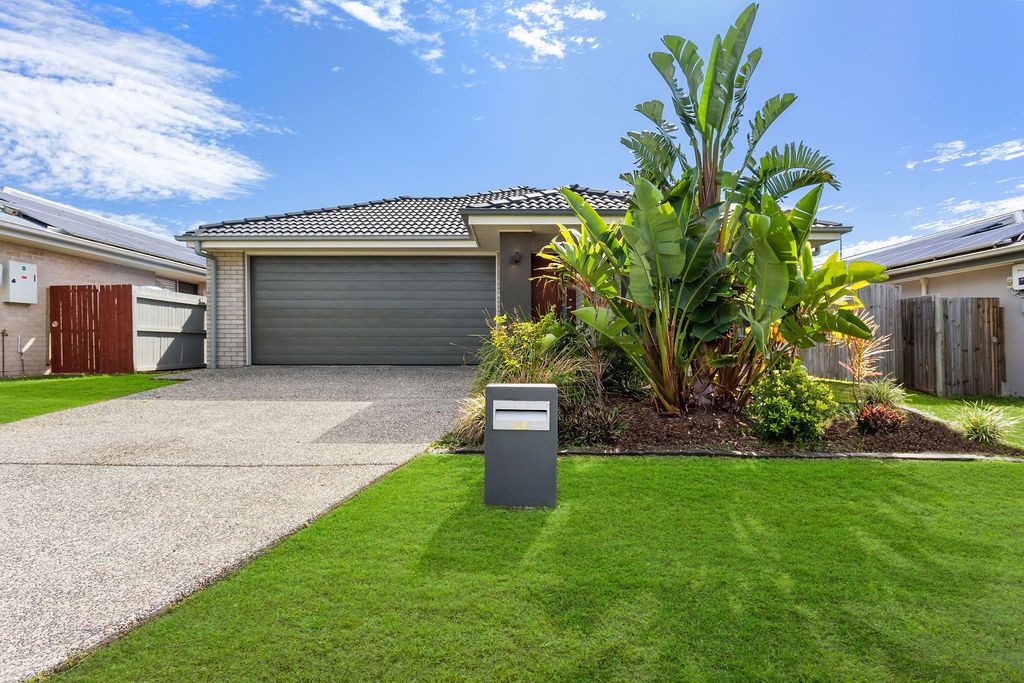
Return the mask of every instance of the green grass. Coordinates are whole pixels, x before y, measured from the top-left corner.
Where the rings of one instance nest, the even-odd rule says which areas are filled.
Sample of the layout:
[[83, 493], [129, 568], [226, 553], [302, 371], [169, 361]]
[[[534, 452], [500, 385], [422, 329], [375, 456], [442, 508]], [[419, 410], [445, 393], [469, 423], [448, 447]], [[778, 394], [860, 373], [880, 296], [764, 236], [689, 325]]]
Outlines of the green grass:
[[842, 680], [1022, 680], [1024, 669], [1024, 465], [1000, 462], [947, 463], [643, 458], [569, 458], [560, 460], [559, 507], [553, 511], [488, 510], [481, 502], [483, 459], [465, 456], [422, 456], [214, 586], [78, 664], [62, 676], [69, 681], [298, 680]]
[[[1024, 450], [1024, 398], [1014, 397], [972, 396], [950, 398], [939, 398], [919, 391], [907, 391], [907, 406], [928, 414], [938, 419], [951, 424], [955, 421], [966, 402], [981, 402], [992, 405], [1005, 407], [1010, 415], [1022, 419], [1006, 433], [1005, 444]], [[833, 380], [818, 380], [831, 388], [838, 402], [849, 405], [853, 403], [852, 385], [849, 381]]]
[[171, 384], [173, 380], [155, 379], [153, 375], [143, 374], [123, 375], [60, 376], [0, 381], [0, 423], [6, 423], [42, 414], [112, 399]]

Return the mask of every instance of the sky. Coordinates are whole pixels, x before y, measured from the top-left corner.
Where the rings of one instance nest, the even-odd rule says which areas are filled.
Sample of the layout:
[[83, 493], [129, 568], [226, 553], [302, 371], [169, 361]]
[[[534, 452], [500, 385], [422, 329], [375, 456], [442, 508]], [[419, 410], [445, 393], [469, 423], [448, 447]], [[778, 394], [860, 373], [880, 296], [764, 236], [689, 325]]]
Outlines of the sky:
[[[667, 32], [691, 38], [706, 51], [715, 33], [723, 33], [747, 3], [728, 0], [497, 0], [481, 3], [452, 0], [0, 0], [0, 185], [12, 186], [171, 236], [203, 223], [406, 195], [453, 195], [521, 185], [552, 187], [574, 183], [609, 189], [624, 188], [618, 176], [632, 165], [619, 137], [644, 125], [634, 105], [669, 93], [647, 58]], [[1024, 77], [1018, 44], [1024, 25], [1024, 0], [821, 2], [817, 0], [764, 0], [749, 45], [765, 50], [749, 93], [748, 112], [775, 93], [794, 92], [798, 97], [761, 146], [802, 140], [830, 155], [843, 188], [827, 191], [818, 216], [855, 226], [843, 245], [845, 255], [1024, 206]]]

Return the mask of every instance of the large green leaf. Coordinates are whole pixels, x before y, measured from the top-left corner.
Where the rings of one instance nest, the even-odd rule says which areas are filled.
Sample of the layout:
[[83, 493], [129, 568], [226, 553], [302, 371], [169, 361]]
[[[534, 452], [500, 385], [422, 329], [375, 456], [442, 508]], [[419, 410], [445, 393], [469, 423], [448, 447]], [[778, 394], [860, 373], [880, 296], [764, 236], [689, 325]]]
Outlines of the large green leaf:
[[578, 194], [567, 187], [562, 187], [561, 193], [568, 203], [573, 211], [585, 226], [591, 231], [596, 234], [605, 233], [608, 229], [607, 223], [601, 217], [595, 209]]
[[667, 35], [661, 40], [679, 66], [687, 83], [689, 107], [692, 112], [698, 99], [700, 85], [704, 77], [704, 63], [699, 54], [697, 45], [691, 41], [681, 37], [672, 35]]
[[749, 84], [762, 54], [761, 48], [757, 48], [748, 55], [746, 61], [740, 69], [734, 85], [734, 103], [726, 134], [722, 140], [722, 151], [721, 156], [724, 160], [733, 151], [733, 140], [738, 132], [746, 101]]
[[[757, 13], [757, 5], [753, 3], [746, 7], [726, 33], [721, 43], [720, 54], [716, 62], [716, 87], [720, 90], [716, 94], [723, 98], [720, 110], [711, 109], [708, 113], [715, 128], [720, 131], [725, 131], [728, 126], [732, 102], [737, 85], [737, 75]], [[754, 58], [754, 66], [760, 57], [759, 52]]]
[[782, 115], [796, 99], [796, 95], [790, 93], [780, 94], [768, 99], [750, 122], [750, 130], [747, 137], [748, 149], [746, 165], [752, 159], [758, 144], [771, 125]]
[[792, 233], [798, 248], [802, 249], [810, 233], [819, 206], [823, 185], [817, 185], [797, 202], [789, 216], [789, 222], [792, 227]]

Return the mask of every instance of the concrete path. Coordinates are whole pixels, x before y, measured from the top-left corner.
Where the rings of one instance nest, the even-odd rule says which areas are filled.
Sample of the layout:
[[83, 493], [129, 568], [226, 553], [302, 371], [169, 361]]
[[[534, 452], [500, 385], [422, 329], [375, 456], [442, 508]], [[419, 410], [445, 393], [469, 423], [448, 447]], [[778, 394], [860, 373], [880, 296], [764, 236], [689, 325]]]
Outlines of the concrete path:
[[106, 641], [217, 578], [414, 456], [448, 426], [472, 376], [467, 368], [332, 367], [264, 368], [188, 372], [189, 381], [116, 400], [0, 426], [0, 667], [0, 680], [18, 680], [51, 668]]

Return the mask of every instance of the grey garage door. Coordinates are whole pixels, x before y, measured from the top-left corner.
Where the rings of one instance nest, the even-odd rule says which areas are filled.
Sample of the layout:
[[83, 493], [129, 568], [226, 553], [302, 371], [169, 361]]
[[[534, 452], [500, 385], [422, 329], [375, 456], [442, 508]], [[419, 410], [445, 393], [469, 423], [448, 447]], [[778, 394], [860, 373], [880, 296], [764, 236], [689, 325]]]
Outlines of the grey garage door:
[[251, 330], [252, 363], [257, 364], [457, 364], [471, 360], [469, 352], [478, 346], [480, 335], [487, 333], [487, 319], [495, 314], [495, 262], [493, 257], [339, 256], [335, 257], [263, 256], [250, 258]]

